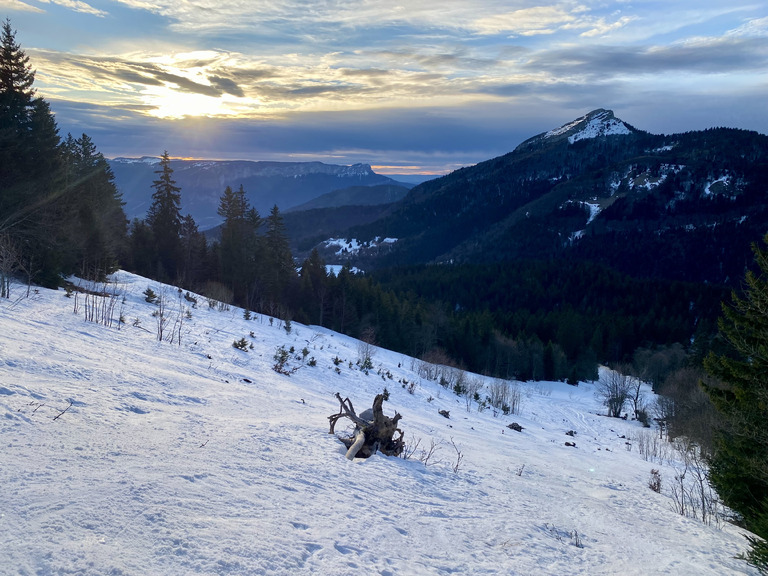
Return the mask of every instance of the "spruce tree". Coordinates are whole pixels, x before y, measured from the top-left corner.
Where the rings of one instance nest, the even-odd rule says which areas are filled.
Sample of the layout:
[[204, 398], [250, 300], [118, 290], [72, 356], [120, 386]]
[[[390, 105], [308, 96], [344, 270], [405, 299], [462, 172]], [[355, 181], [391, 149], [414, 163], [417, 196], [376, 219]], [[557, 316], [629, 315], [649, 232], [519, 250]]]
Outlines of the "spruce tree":
[[265, 248], [266, 265], [265, 274], [268, 295], [275, 303], [282, 303], [286, 302], [292, 283], [297, 279], [297, 275], [283, 219], [276, 204], [275, 204], [266, 219]]
[[29, 159], [29, 143], [26, 139], [30, 126], [34, 90], [32, 86], [35, 75], [30, 66], [28, 57], [16, 41], [14, 31], [11, 27], [10, 20], [6, 20], [3, 25], [0, 40], [0, 191], [0, 230], [10, 227], [23, 217], [25, 198], [25, 187], [22, 180], [28, 177]]
[[261, 250], [258, 233], [262, 220], [257, 211], [250, 205], [242, 185], [234, 192], [228, 185], [221, 197], [217, 213], [224, 218], [221, 230], [220, 252], [221, 280], [231, 287], [237, 300], [248, 308], [253, 308], [254, 303], [250, 301], [254, 290], [256, 279], [261, 262]]
[[29, 58], [15, 40], [15, 31], [11, 28], [10, 20], [6, 19], [2, 27], [2, 33], [0, 39], [0, 119], [0, 129], [10, 128], [19, 133], [28, 121], [28, 110], [31, 106], [35, 91], [32, 86], [35, 78], [35, 72], [31, 69]]
[[186, 287], [193, 288], [202, 280], [205, 269], [207, 250], [207, 243], [204, 234], [200, 232], [196, 223], [191, 215], [188, 214], [182, 219], [180, 231], [180, 239], [182, 251], [181, 264], [179, 273], [181, 284]]
[[58, 130], [47, 102], [36, 96], [33, 86], [35, 75], [27, 56], [16, 41], [10, 21], [6, 19], [0, 34], [0, 230], [20, 250], [19, 267], [25, 271], [29, 281], [35, 280], [45, 285], [57, 285], [62, 271], [66, 271], [65, 249], [67, 238], [62, 229], [62, 224], [66, 222], [66, 205], [68, 189], [63, 185]]
[[325, 263], [319, 254], [317, 248], [313, 248], [309, 258], [302, 263], [300, 275], [301, 279], [301, 304], [310, 321], [322, 326], [325, 319], [325, 311], [329, 287], [329, 279]]
[[67, 206], [70, 212], [68, 245], [75, 260], [74, 264], [81, 276], [100, 280], [116, 269], [118, 257], [123, 249], [127, 232], [127, 222], [123, 208], [122, 197], [115, 184], [113, 174], [105, 158], [97, 150], [91, 138], [85, 134], [76, 140], [69, 134], [62, 147], [66, 165], [67, 185], [69, 189]]
[[[723, 420], [724, 424], [718, 432], [714, 453], [711, 459], [710, 479], [726, 505], [742, 515], [745, 526], [763, 539], [768, 538], [768, 251], [753, 244], [755, 259], [759, 272], [747, 271], [745, 278], [745, 292], [742, 297], [733, 292], [731, 305], [723, 304], [719, 330], [728, 348], [726, 352], [719, 354], [711, 352], [705, 360], [705, 368], [724, 384], [704, 387]], [[768, 548], [764, 540], [753, 540], [750, 560], [765, 572], [768, 568]], [[768, 234], [763, 240], [768, 245]]]
[[170, 158], [168, 152], [164, 151], [160, 164], [160, 169], [154, 172], [159, 175], [157, 180], [154, 180], [152, 186], [155, 190], [152, 196], [152, 203], [147, 213], [146, 221], [151, 229], [155, 240], [158, 258], [156, 275], [162, 279], [175, 280], [178, 272], [181, 249], [180, 233], [181, 229], [181, 189], [176, 184], [172, 177], [173, 171], [170, 164]]

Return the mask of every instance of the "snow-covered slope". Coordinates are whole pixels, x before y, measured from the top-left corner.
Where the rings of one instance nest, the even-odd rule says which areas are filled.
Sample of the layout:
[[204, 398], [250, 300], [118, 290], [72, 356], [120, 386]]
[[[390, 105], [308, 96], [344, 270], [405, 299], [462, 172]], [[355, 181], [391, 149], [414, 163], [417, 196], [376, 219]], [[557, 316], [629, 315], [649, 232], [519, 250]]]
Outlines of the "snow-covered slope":
[[[603, 417], [591, 384], [519, 383], [520, 413], [507, 416], [477, 409], [435, 382], [418, 378], [416, 361], [381, 349], [373, 356], [374, 370], [367, 375], [357, 369], [358, 342], [324, 329], [294, 324], [288, 334], [280, 321], [259, 316], [246, 321], [240, 309], [220, 311], [199, 298], [195, 308], [175, 290], [127, 273], [118, 273], [112, 316], [126, 319], [122, 326], [85, 321], [86, 299], [40, 289], [24, 299], [22, 287], [13, 287], [16, 300], [0, 301], [0, 574], [160, 575], [221, 574], [255, 575], [620, 574], [722, 575], [755, 573], [737, 556], [747, 545], [739, 530], [727, 524], [721, 529], [675, 514], [669, 491], [675, 472], [674, 462], [645, 461], [630, 443], [643, 432], [638, 423]], [[328, 432], [328, 416], [339, 411], [334, 392], [350, 397], [361, 411], [386, 387], [391, 396], [384, 409], [402, 413], [401, 427], [412, 448], [421, 440], [411, 460], [377, 455], [368, 460], [346, 461], [342, 444]], [[167, 298], [165, 335], [174, 334], [174, 342], [157, 342], [157, 307], [143, 300], [147, 286]], [[275, 350], [293, 347], [291, 377], [273, 372]], [[661, 470], [662, 494], [647, 488], [651, 468]], [[417, 457], [434, 442], [439, 447], [426, 466]], [[250, 346], [244, 351], [232, 347], [241, 338]], [[522, 433], [506, 428], [512, 421], [521, 424]], [[450, 420], [437, 413], [449, 409]]]
[[615, 135], [627, 135], [632, 133], [632, 129], [625, 123], [621, 120], [615, 117], [611, 110], [598, 109], [559, 128], [549, 131], [543, 135], [544, 140], [567, 135], [569, 143], [573, 143], [580, 140]]

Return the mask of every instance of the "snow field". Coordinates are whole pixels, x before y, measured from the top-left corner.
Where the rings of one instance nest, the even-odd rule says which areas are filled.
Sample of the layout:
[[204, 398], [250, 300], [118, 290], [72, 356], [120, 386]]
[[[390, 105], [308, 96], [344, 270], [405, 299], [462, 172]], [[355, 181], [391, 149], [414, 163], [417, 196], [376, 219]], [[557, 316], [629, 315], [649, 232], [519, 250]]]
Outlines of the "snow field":
[[[465, 400], [412, 372], [410, 357], [378, 349], [370, 376], [348, 366], [357, 360], [357, 341], [321, 328], [294, 324], [291, 333], [262, 316], [246, 322], [240, 309], [210, 310], [202, 297], [183, 324], [181, 344], [157, 341], [152, 306], [141, 295], [148, 286], [168, 297], [171, 316], [176, 306], [176, 290], [121, 271], [115, 278], [126, 299], [122, 312], [127, 322], [119, 329], [85, 321], [62, 291], [40, 290], [29, 298], [0, 302], [0, 574], [140, 575], [145, 574], [339, 575], [548, 574], [755, 574], [735, 556], [747, 548], [741, 531], [727, 524], [722, 530], [675, 514], [668, 493], [655, 494], [647, 487], [650, 468], [659, 468], [664, 483], [675, 475], [672, 466], [645, 461], [625, 443], [641, 429], [638, 423], [603, 417], [591, 384], [519, 383], [523, 397], [520, 414], [494, 417], [489, 411], [466, 410]], [[420, 447], [409, 461], [377, 455], [368, 460], [346, 461], [344, 446], [328, 432], [328, 415], [339, 411], [335, 391], [349, 397], [360, 412], [386, 387], [390, 393], [386, 413], [401, 412], [406, 441], [421, 440], [420, 448], [439, 447], [428, 466], [419, 461]], [[294, 347], [292, 365], [301, 367], [289, 378], [270, 369], [277, 346]], [[314, 368], [295, 358], [305, 346], [318, 363]], [[244, 336], [254, 349], [239, 351], [231, 344]], [[418, 383], [412, 395], [401, 384], [402, 379]], [[525, 428], [519, 433], [505, 427], [514, 420]], [[452, 441], [464, 458], [454, 474], [457, 453]], [[450, 410], [450, 420], [438, 415], [438, 409]], [[333, 357], [344, 359], [337, 372]]]

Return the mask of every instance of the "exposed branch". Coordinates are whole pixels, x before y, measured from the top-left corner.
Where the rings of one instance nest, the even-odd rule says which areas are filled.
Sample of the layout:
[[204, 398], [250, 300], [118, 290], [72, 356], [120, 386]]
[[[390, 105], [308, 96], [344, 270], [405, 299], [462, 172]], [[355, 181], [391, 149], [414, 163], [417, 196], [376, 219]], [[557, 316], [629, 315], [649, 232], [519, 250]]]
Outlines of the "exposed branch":
[[53, 419], [54, 421], [58, 419], [59, 418], [71, 408], [73, 404], [73, 400], [69, 400], [69, 405], [62, 411], [56, 416]]

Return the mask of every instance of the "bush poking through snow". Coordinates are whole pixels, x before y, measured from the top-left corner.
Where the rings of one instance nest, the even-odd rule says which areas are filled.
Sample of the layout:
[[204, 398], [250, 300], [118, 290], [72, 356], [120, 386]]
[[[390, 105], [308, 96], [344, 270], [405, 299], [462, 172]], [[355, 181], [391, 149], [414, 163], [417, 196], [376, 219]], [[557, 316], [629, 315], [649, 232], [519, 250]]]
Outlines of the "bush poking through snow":
[[233, 347], [239, 350], [246, 351], [247, 353], [248, 347], [248, 343], [247, 341], [244, 337], [242, 338], [233, 342]]
[[568, 539], [571, 544], [579, 548], [584, 548], [581, 535], [576, 530], [570, 531], [566, 531], [558, 528], [555, 526], [545, 522], [544, 527], [545, 531], [555, 538], [558, 542], [565, 543]]
[[658, 469], [651, 469], [650, 476], [649, 480], [648, 485], [650, 489], [657, 493], [661, 492], [662, 481], [661, 480], [661, 476]]
[[457, 475], [459, 471], [464, 458], [464, 456], [454, 441], [453, 436], [450, 439], [451, 444], [455, 451], [456, 455], [456, 461], [451, 465], [452, 471]]
[[717, 494], [709, 482], [709, 472], [705, 455], [701, 451], [700, 447], [691, 441], [680, 438], [675, 441], [675, 450], [681, 463], [676, 469], [675, 480], [670, 489], [675, 512], [686, 517], [696, 518], [709, 525], [714, 523], [718, 526], [724, 517], [723, 508]]
[[288, 364], [291, 357], [291, 351], [287, 350], [284, 346], [279, 346], [276, 350], [273, 358], [275, 362], [272, 369], [277, 373], [289, 376], [297, 371], [299, 367], [292, 367]]
[[143, 293], [145, 297], [145, 301], [149, 303], [156, 303], [158, 298], [157, 294], [150, 288], [148, 287]]

